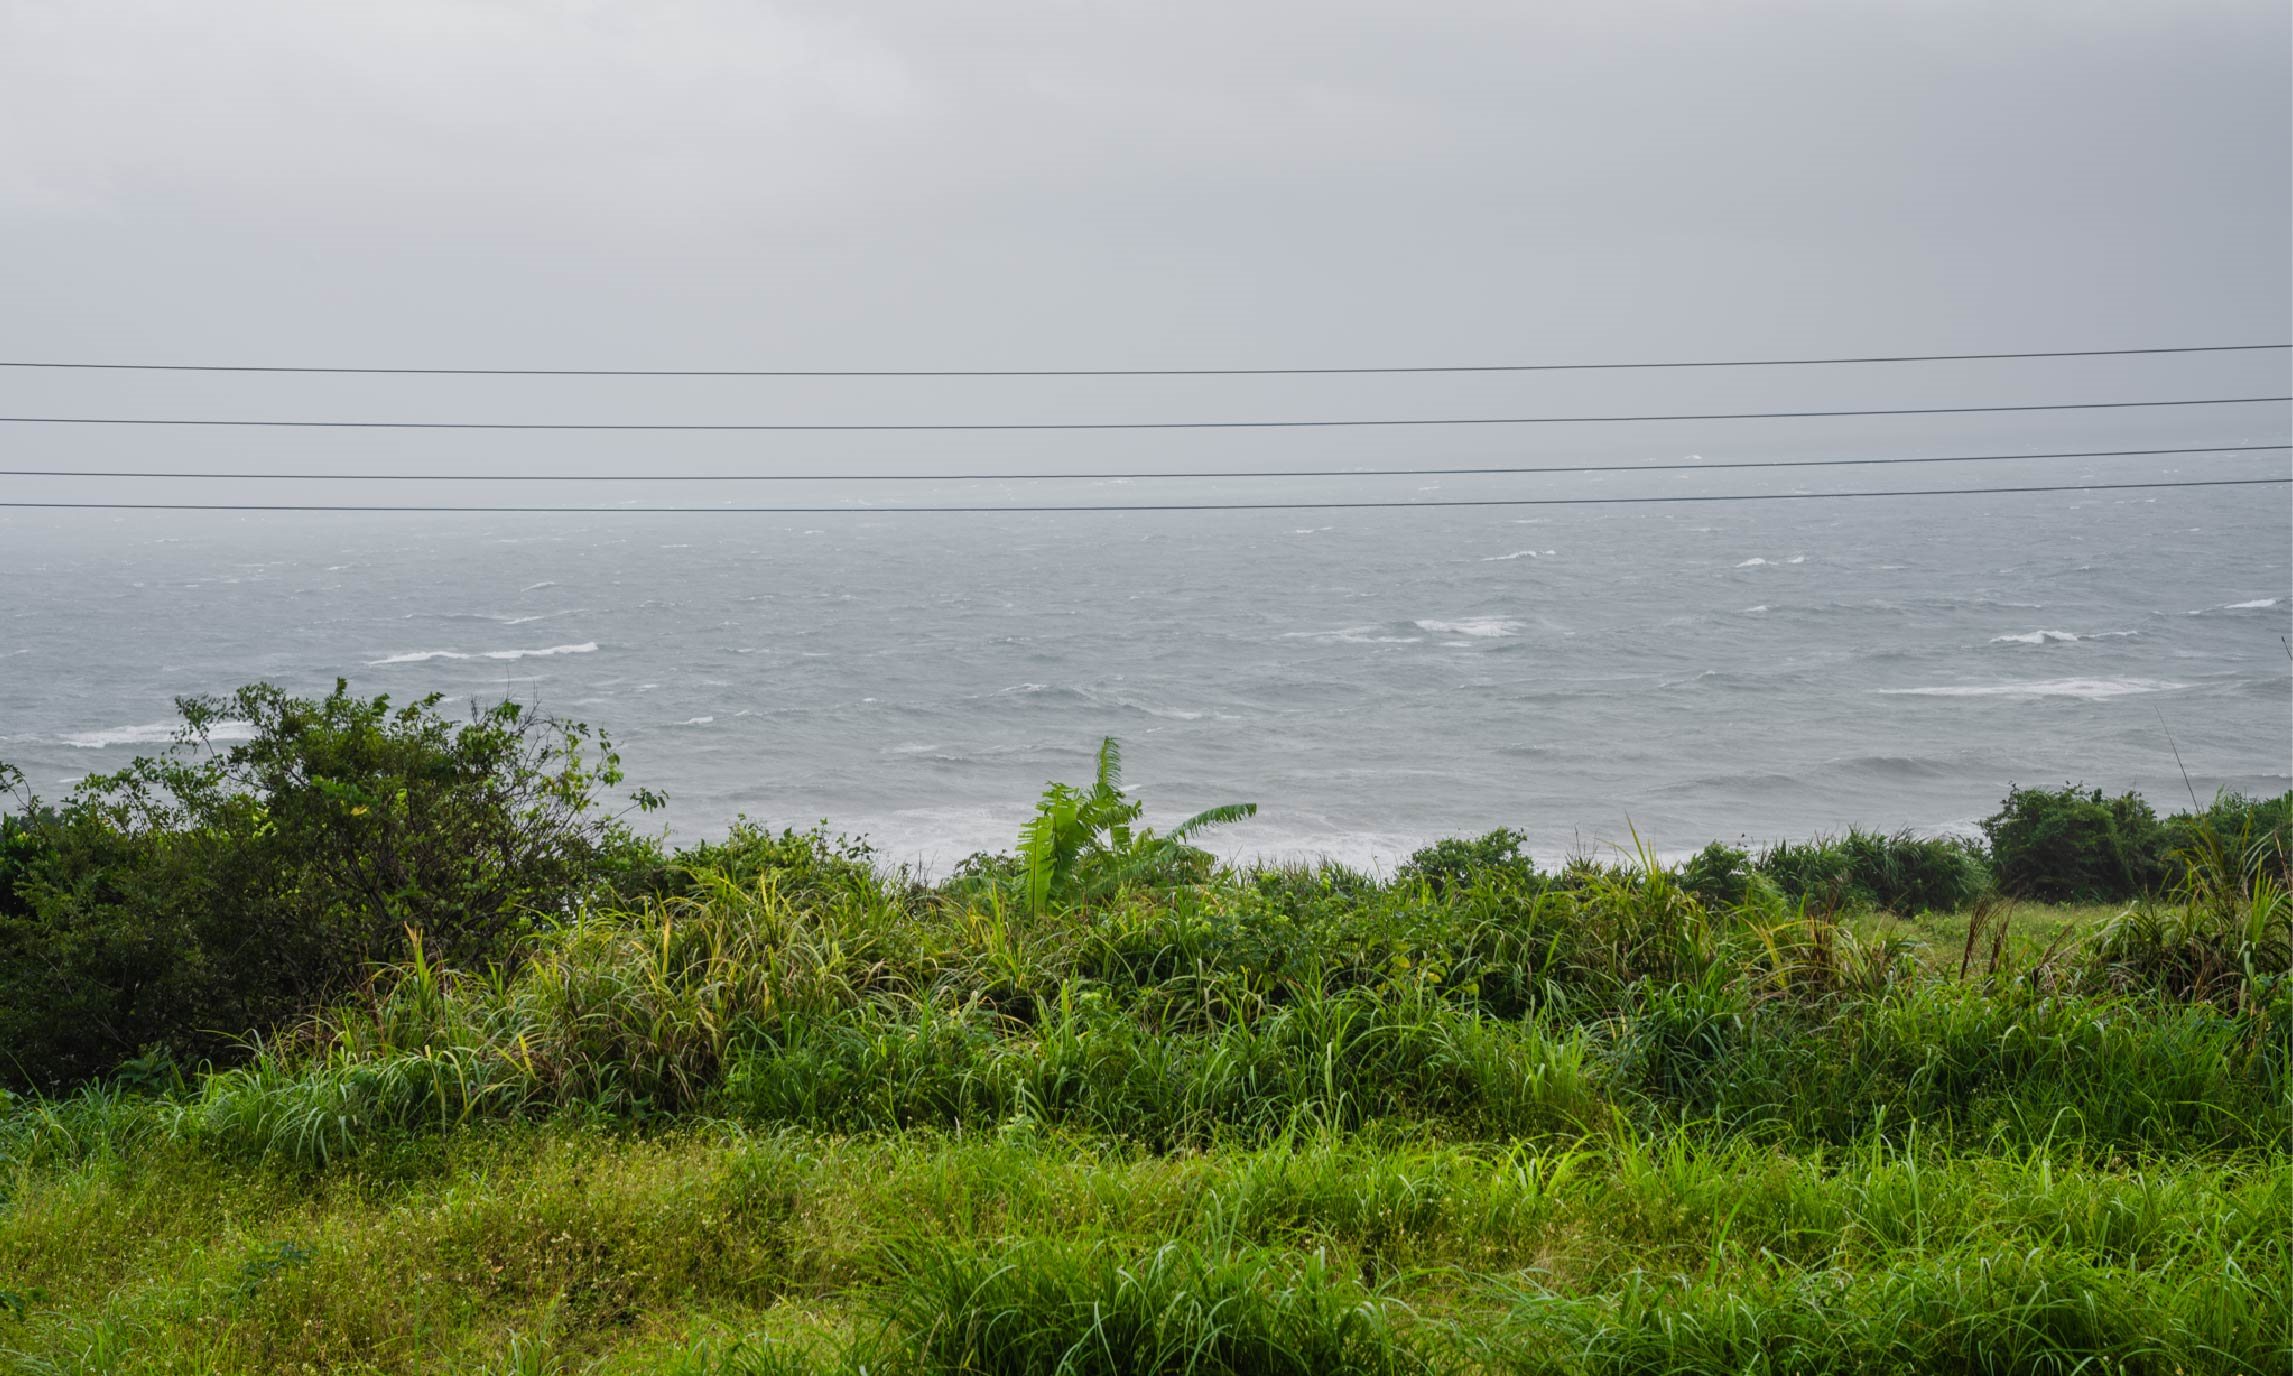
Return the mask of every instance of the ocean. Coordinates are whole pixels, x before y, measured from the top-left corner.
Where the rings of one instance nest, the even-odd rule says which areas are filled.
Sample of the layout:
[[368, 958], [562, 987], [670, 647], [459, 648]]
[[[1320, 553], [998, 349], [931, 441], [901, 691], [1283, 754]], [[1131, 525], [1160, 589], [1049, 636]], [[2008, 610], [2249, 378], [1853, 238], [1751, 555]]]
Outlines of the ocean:
[[[1661, 506], [971, 515], [447, 515], [17, 512], [0, 515], [0, 751], [45, 795], [167, 743], [173, 699], [263, 680], [314, 693], [345, 677], [358, 692], [481, 703], [509, 695], [611, 732], [634, 783], [665, 790], [672, 838], [718, 834], [736, 817], [866, 835], [889, 861], [941, 871], [972, 850], [1006, 848], [1045, 781], [1086, 777], [1098, 738], [1117, 736], [1152, 822], [1229, 800], [1259, 803], [1260, 819], [1218, 836], [1226, 853], [1390, 866], [1427, 838], [1512, 826], [1545, 856], [1646, 843], [1663, 852], [1864, 827], [1966, 831], [2014, 784], [2135, 788], [2165, 808], [2224, 789], [2277, 793], [2293, 783], [2293, 521], [2283, 487]], [[1093, 500], [1143, 500], [1144, 485], [1100, 485]]]

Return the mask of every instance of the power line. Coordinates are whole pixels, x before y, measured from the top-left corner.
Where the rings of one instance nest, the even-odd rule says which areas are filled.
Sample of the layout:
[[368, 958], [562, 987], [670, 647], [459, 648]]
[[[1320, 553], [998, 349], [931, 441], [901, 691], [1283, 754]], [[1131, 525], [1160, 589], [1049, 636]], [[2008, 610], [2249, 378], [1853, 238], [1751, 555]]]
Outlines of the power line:
[[1736, 460], [1618, 464], [1489, 465], [1444, 467], [1252, 470], [889, 473], [692, 473], [618, 474], [467, 472], [437, 473], [314, 471], [219, 471], [0, 469], [0, 477], [221, 480], [266, 480], [642, 482], [745, 481], [938, 482], [978, 481], [1212, 479], [1474, 476], [1808, 468], [1912, 464], [2266, 452], [2293, 449], [2293, 444], [2271, 444], [2079, 451], [1831, 458], [1808, 460]]
[[1547, 416], [1082, 422], [900, 423], [650, 423], [506, 422], [0, 416], [0, 424], [407, 430], [640, 432], [939, 432], [1120, 431], [1241, 429], [1308, 429], [1420, 426], [1450, 427], [1571, 423], [1663, 422], [2080, 411], [2288, 402], [2293, 396], [2266, 396], [1941, 407], [1832, 409], [1712, 413]]
[[0, 361], [0, 368], [219, 373], [402, 376], [515, 376], [752, 378], [895, 378], [1280, 376], [1501, 373], [1808, 366], [2142, 356], [2244, 352], [2293, 348], [2293, 344], [2231, 344], [2141, 348], [1706, 360], [1310, 367], [1023, 369], [677, 369], [380, 367], [60, 361]]
[[1525, 507], [2015, 495], [2020, 494], [2232, 487], [2293, 484], [2293, 477], [2094, 484], [2063, 484], [1947, 489], [1613, 497], [1454, 499], [1423, 501], [1324, 501], [1320, 502], [990, 505], [873, 507], [865, 506], [495, 506], [416, 504], [235, 503], [0, 501], [0, 508], [110, 510], [321, 513], [634, 515], [639, 514], [961, 514], [1233, 511]]

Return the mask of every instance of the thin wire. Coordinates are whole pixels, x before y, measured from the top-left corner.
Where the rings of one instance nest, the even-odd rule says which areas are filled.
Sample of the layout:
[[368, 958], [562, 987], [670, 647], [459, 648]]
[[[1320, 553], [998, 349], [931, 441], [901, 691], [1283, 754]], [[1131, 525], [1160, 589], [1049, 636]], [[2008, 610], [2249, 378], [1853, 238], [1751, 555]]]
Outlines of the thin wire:
[[0, 368], [153, 371], [222, 373], [440, 376], [891, 378], [1243, 376], [1281, 376], [1494, 373], [1807, 366], [2138, 356], [2243, 352], [2293, 348], [2293, 344], [2235, 344], [2111, 349], [1669, 361], [1325, 367], [1022, 369], [669, 369], [367, 367], [57, 361], [0, 361]]
[[1956, 489], [1604, 497], [1235, 503], [1069, 504], [870, 507], [866, 506], [503, 506], [407, 505], [34, 501], [0, 501], [0, 508], [163, 511], [407, 513], [436, 514], [856, 514], [865, 515], [1140, 512], [1184, 512], [1558, 506], [2007, 495], [2041, 493], [2232, 487], [2293, 484], [2293, 477], [2166, 481], [2107, 484], [2065, 484]]
[[2202, 454], [2232, 454], [2293, 449], [2293, 444], [2271, 444], [2025, 453], [1830, 458], [1811, 460], [1734, 460], [1607, 465], [1591, 464], [1460, 466], [1456, 467], [1251, 470], [890, 473], [659, 473], [655, 474], [495, 473], [316, 472], [0, 469], [0, 477], [221, 480], [510, 481], [587, 482], [799, 481], [887, 482], [1064, 480], [1227, 479], [1521, 475], [1801, 468]]
[[0, 416], [0, 423], [13, 424], [408, 430], [645, 432], [940, 432], [1109, 431], [1343, 428], [1414, 426], [1481, 426], [1534, 424], [1736, 420], [2076, 411], [2288, 402], [2293, 396], [2268, 396], [1945, 407], [1808, 410], [1714, 413], [1502, 417], [1394, 418], [1216, 421], [928, 423], [624, 423], [317, 420]]

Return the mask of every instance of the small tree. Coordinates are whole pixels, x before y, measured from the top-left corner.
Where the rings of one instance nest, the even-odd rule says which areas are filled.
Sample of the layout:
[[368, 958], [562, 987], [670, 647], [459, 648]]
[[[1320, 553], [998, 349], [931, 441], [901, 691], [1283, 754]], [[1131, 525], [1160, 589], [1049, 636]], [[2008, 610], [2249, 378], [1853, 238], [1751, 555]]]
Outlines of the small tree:
[[2132, 793], [2109, 799], [2100, 791], [2068, 786], [2060, 790], [2012, 788], [1998, 813], [1981, 821], [2001, 891], [2018, 896], [2060, 902], [2120, 900], [2154, 890], [2164, 877], [2163, 838], [2157, 818], [2147, 802]]
[[[214, 1055], [244, 1034], [281, 1025], [355, 982], [370, 963], [396, 957], [411, 929], [440, 957], [467, 965], [514, 959], [521, 929], [569, 910], [595, 885], [649, 852], [599, 797], [623, 778], [610, 743], [587, 729], [505, 702], [457, 724], [442, 716], [436, 694], [395, 709], [386, 697], [356, 698], [342, 685], [315, 701], [259, 684], [224, 698], [184, 698], [175, 748], [83, 782], [65, 804], [48, 810], [27, 797], [0, 859], [0, 1077], [52, 1087], [98, 1074], [152, 1046], [176, 1055]], [[223, 722], [242, 723], [248, 739], [219, 750], [213, 738]], [[639, 791], [636, 808], [657, 806], [658, 796]]]

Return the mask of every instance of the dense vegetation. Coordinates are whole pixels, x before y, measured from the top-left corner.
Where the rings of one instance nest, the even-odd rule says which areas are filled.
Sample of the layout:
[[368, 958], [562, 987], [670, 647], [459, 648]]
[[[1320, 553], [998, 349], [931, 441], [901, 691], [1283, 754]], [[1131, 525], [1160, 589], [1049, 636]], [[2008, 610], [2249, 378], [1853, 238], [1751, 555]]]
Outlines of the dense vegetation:
[[[2293, 909], [2286, 892], [2289, 800], [2234, 799], [2163, 821], [2134, 798], [2017, 789], [1976, 842], [1879, 835], [1541, 870], [1512, 832], [1430, 845], [1387, 881], [1339, 868], [1225, 870], [1189, 839], [1243, 806], [1148, 830], [1109, 743], [1090, 786], [1051, 789], [1011, 856], [978, 856], [936, 886], [878, 868], [863, 845], [742, 825], [723, 841], [664, 854], [607, 812], [613, 757], [578, 728], [503, 709], [456, 727], [423, 704], [251, 693], [191, 708], [191, 727], [246, 720], [251, 738], [100, 777], [55, 808], [25, 798], [0, 828], [0, 1036], [18, 1099], [0, 1098], [0, 1371], [1346, 1372], [2262, 1371], [2292, 1362]], [[2111, 901], [2110, 908], [2037, 909], [2018, 896]]]

